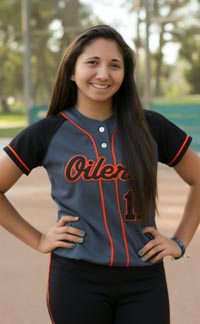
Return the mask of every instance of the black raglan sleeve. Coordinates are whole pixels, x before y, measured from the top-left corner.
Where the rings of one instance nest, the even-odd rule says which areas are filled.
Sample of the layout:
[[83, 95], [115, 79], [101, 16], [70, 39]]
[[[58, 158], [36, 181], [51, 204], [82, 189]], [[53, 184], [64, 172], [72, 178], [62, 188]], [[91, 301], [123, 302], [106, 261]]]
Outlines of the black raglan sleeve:
[[176, 165], [181, 159], [185, 153], [189, 146], [192, 140], [191, 136], [187, 135], [183, 130], [159, 113], [152, 111], [145, 111], [146, 119], [153, 137], [157, 145], [158, 153], [158, 161], [162, 163], [166, 164], [172, 167]]
[[48, 149], [49, 143], [59, 127], [61, 126], [64, 121], [63, 117], [59, 115], [54, 115], [43, 119], [27, 127], [14, 138], [11, 141], [4, 149], [4, 150], [8, 155], [25, 174], [28, 175], [32, 169], [37, 167], [42, 166], [45, 155]]

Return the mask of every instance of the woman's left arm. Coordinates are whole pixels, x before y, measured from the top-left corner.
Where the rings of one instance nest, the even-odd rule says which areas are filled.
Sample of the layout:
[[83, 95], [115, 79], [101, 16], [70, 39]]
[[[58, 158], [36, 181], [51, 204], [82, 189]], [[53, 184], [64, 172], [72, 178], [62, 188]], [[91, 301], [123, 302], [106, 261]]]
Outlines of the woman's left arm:
[[[197, 229], [200, 222], [200, 159], [194, 151], [189, 148], [184, 155], [181, 160], [174, 168], [178, 174], [190, 187], [189, 193], [187, 199], [182, 218], [178, 227], [174, 234], [177, 238], [181, 240], [185, 248], [188, 246], [191, 240]], [[139, 253], [143, 261], [152, 260], [152, 263], [157, 262], [163, 259], [164, 257], [169, 256], [176, 258], [180, 257], [182, 252], [180, 248], [176, 242], [166, 237], [160, 233], [153, 227], [147, 227], [144, 229], [144, 233], [150, 232], [155, 238], [145, 245]]]
[[191, 240], [200, 222], [200, 158], [189, 148], [180, 162], [174, 168], [179, 175], [190, 187], [189, 193], [185, 207], [182, 219], [175, 233], [175, 234], [183, 243], [186, 248]]

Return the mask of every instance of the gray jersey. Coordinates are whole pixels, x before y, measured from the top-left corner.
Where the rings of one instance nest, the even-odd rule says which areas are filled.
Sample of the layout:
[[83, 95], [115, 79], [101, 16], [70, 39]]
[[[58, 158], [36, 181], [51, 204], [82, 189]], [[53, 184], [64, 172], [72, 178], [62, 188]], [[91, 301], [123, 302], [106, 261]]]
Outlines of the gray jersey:
[[[138, 252], [149, 240], [142, 232], [143, 226], [155, 226], [155, 210], [150, 210], [149, 222], [144, 224], [140, 220], [135, 209], [134, 193], [138, 188], [131, 188], [127, 168], [125, 164], [119, 142], [119, 136], [115, 115], [102, 122], [85, 117], [74, 108], [46, 118], [28, 127], [12, 140], [5, 150], [12, 159], [25, 174], [29, 174], [32, 169], [38, 166], [43, 166], [47, 171], [51, 184], [52, 196], [58, 207], [58, 219], [64, 215], [74, 215], [79, 217], [79, 221], [68, 224], [84, 230], [86, 234], [84, 244], [78, 244], [72, 249], [59, 248], [54, 251], [58, 255], [69, 258], [83, 260], [99, 264], [114, 266], [146, 266], [151, 263], [141, 261]], [[158, 113], [145, 111], [147, 121], [154, 140], [155, 148], [155, 165], [158, 161], [173, 166], [180, 162], [192, 139], [179, 128]]]

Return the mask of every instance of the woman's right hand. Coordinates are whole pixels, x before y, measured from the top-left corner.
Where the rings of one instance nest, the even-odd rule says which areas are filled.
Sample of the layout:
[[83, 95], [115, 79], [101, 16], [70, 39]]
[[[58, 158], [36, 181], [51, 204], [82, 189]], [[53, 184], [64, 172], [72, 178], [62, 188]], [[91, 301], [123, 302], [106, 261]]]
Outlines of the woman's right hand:
[[76, 243], [83, 243], [85, 234], [84, 231], [81, 230], [71, 226], [67, 226], [66, 223], [71, 222], [75, 222], [79, 220], [79, 218], [75, 216], [71, 216], [67, 215], [68, 216], [62, 216], [62, 217], [55, 226], [50, 229], [46, 234], [42, 234], [40, 240], [38, 247], [38, 251], [42, 252], [43, 253], [48, 253], [53, 251], [54, 249], [59, 248], [65, 248], [69, 249], [74, 248]]

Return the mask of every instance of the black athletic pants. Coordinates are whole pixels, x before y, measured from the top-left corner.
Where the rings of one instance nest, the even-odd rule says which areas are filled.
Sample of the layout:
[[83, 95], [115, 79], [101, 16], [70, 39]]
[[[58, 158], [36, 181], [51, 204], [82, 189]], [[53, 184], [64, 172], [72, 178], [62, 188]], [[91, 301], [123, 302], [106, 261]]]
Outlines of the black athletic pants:
[[48, 307], [52, 323], [59, 324], [169, 324], [169, 302], [164, 269], [162, 263], [150, 266], [134, 268], [112, 267], [102, 266], [80, 261], [66, 259], [52, 254], [49, 276], [49, 282], [47, 295]]

